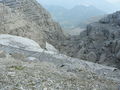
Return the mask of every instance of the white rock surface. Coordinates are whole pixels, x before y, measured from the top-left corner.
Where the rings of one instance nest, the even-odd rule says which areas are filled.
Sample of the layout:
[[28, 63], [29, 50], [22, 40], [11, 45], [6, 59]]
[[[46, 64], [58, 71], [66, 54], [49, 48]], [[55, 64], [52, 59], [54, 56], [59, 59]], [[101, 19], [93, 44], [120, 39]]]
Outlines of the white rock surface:
[[0, 44], [13, 47], [18, 48], [25, 49], [23, 50], [36, 51], [43, 51], [43, 50], [39, 45], [39, 44], [32, 40], [27, 38], [25, 38], [18, 36], [11, 35], [5, 34], [1, 34], [0, 37]]
[[18, 36], [6, 34], [0, 34], [0, 44], [3, 45], [10, 47], [8, 46], [12, 47], [17, 48], [24, 50], [31, 51], [41, 52], [48, 53], [53, 55], [57, 53], [58, 53], [57, 49], [53, 48], [55, 47], [50, 44], [46, 42], [46, 48], [47, 50], [41, 48], [39, 44], [34, 41], [30, 39]]
[[46, 43], [46, 49], [49, 51], [58, 52], [58, 50], [52, 45], [47, 42]]
[[34, 57], [28, 57], [27, 59], [30, 61], [34, 61], [38, 59]]

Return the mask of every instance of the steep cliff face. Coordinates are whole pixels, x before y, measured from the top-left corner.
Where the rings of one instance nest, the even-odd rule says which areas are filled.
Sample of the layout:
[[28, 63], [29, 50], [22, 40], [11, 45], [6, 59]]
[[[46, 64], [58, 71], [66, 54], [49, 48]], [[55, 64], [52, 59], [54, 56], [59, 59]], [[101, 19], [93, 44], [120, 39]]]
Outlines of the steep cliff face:
[[[67, 41], [64, 43], [67, 48], [67, 49], [65, 48], [67, 52], [70, 56], [81, 58], [81, 59], [86, 60], [103, 64], [110, 66], [114, 66], [120, 68], [120, 11], [113, 14], [108, 15], [108, 16], [103, 18], [97, 22], [90, 24], [86, 27], [88, 28], [78, 36], [71, 38], [71, 42], [68, 43]], [[68, 51], [68, 48], [72, 49]], [[66, 45], [68, 44], [69, 46], [69, 47]]]
[[[85, 32], [81, 33], [81, 36], [85, 36], [86, 37], [81, 40], [85, 42], [84, 43], [82, 47], [83, 48], [85, 49], [82, 51], [86, 52], [85, 59], [89, 60], [91, 58], [92, 61], [92, 57], [95, 57], [93, 61], [95, 62], [102, 63], [102, 64], [115, 66], [120, 68], [120, 39], [120, 12], [116, 12], [116, 13], [109, 15], [108, 16], [103, 18], [98, 22], [88, 25], [87, 30]], [[81, 52], [81, 48], [78, 54], [79, 57], [81, 53]]]
[[30, 38], [34, 40], [40, 44], [40, 46], [44, 48], [45, 46], [46, 41], [54, 45], [55, 46], [57, 46], [58, 42], [59, 41], [64, 39], [64, 36], [62, 32], [61, 28], [58, 23], [54, 22], [51, 18], [51, 17], [47, 11], [43, 8], [42, 7], [42, 6], [38, 4], [36, 0], [1, 0], [0, 3], [0, 13], [1, 11], [0, 18], [0, 33], [9, 34], [11, 34], [26, 37]]

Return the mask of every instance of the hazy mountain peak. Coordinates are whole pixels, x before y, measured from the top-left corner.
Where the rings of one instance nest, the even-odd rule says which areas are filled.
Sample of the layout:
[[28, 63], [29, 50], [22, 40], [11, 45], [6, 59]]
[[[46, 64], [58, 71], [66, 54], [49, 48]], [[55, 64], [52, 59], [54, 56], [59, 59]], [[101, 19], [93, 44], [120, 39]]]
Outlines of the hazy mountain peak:
[[119, 4], [120, 0], [56, 0], [58, 1], [54, 0], [36, 0], [39, 2], [43, 4], [43, 5], [47, 4], [48, 5], [56, 5], [61, 6], [67, 8], [72, 8], [77, 5], [81, 5], [88, 6], [92, 5], [97, 8], [98, 8], [103, 11], [107, 12], [107, 13], [115, 11], [120, 9], [120, 5]]
[[64, 30], [65, 29], [70, 29], [74, 28], [78, 26], [80, 27], [84, 27], [85, 25], [84, 21], [85, 22], [87, 22], [88, 19], [94, 16], [100, 16], [105, 14], [105, 12], [100, 10], [93, 6], [92, 5], [88, 6], [81, 5], [77, 5], [70, 9], [67, 9], [61, 6], [55, 6], [49, 5], [51, 6], [46, 6], [46, 8], [52, 15], [54, 19], [60, 23]]

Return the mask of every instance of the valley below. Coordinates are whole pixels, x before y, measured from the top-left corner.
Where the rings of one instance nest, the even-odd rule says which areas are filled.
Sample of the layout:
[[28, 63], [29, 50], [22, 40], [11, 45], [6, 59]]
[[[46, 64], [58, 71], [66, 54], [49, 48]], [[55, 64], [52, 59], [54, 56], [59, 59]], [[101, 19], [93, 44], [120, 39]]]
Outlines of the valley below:
[[74, 28], [72, 29], [67, 29], [69, 30], [65, 29], [67, 30], [64, 29], [63, 31], [66, 36], [72, 35], [70, 36], [78, 35], [86, 29], [82, 28]]

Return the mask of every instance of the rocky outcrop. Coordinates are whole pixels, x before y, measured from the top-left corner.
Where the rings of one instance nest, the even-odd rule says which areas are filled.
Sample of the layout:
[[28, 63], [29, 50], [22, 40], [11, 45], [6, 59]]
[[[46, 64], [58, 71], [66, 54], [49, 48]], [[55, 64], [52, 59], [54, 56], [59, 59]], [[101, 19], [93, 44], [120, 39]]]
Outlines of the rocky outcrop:
[[[106, 65], [111, 66], [117, 67], [120, 68], [120, 11], [117, 12], [109, 15], [103, 18], [97, 22], [89, 24], [87, 27], [87, 30], [83, 31], [79, 36], [73, 37], [64, 42], [66, 44], [62, 46], [65, 46], [65, 50], [66, 50], [68, 55], [75, 57], [81, 58], [81, 59], [95, 62]], [[67, 42], [70, 41], [72, 42]], [[68, 43], [68, 47], [67, 45]], [[69, 49], [71, 50], [68, 50]]]
[[[13, 35], [5, 34], [1, 34], [0, 37], [0, 45], [8, 46], [9, 47], [18, 48], [18, 49], [31, 51], [44, 52], [45, 51], [51, 53], [58, 53], [58, 49], [57, 51], [54, 46], [53, 46], [47, 42], [46, 41], [46, 45], [45, 49], [42, 49], [38, 43], [30, 39], [23, 37]], [[17, 56], [23, 56], [18, 54], [17, 54]], [[3, 54], [1, 51], [1, 56]]]
[[0, 3], [0, 33], [3, 34], [10, 34], [25, 37], [32, 39], [39, 43], [42, 48], [46, 48], [45, 47], [46, 42], [50, 42], [48, 43], [52, 44], [57, 47], [57, 45], [60, 43], [57, 41], [60, 41], [64, 39], [64, 36], [62, 32], [61, 28], [58, 23], [54, 22], [49, 14], [42, 6], [38, 4], [36, 0], [1, 0]]
[[21, 36], [16, 36], [5, 34], [1, 34], [0, 37], [0, 44], [3, 45], [14, 47], [24, 49], [24, 50], [37, 51], [42, 50], [42, 49], [39, 45], [39, 44], [32, 40], [27, 38], [19, 37]]

